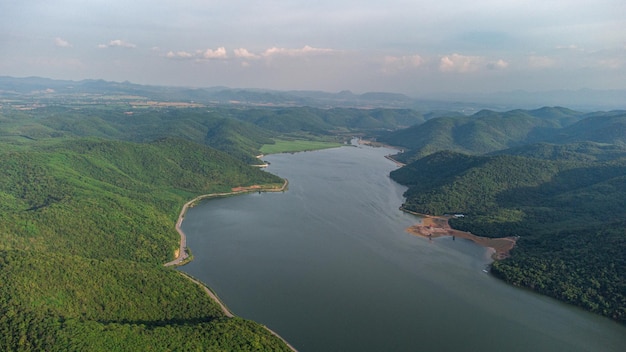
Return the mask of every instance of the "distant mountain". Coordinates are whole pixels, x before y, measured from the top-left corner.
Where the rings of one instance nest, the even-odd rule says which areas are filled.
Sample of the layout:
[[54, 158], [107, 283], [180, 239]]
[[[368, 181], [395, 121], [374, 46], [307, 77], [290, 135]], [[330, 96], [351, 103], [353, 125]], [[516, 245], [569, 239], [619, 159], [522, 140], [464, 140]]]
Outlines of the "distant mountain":
[[112, 82], [101, 80], [92, 80], [92, 79], [77, 81], [59, 80], [37, 77], [17, 78], [4, 76], [0, 76], [0, 95], [21, 94], [28, 94], [32, 95], [43, 94], [71, 94], [80, 93], [103, 94], [121, 94], [138, 93], [143, 94], [152, 93], [165, 89], [151, 86], [146, 86], [135, 84], [128, 82]]
[[416, 106], [416, 100], [405, 95], [392, 93], [376, 93], [354, 94], [348, 91], [334, 93], [311, 91], [279, 91], [263, 89], [236, 89], [224, 87], [199, 88], [156, 86], [135, 84], [128, 82], [113, 82], [101, 80], [83, 80], [79, 81], [57, 80], [37, 77], [17, 78], [5, 76], [0, 76], [0, 97], [19, 95], [44, 96], [76, 94], [132, 95], [160, 101], [175, 101], [194, 102], [211, 105], [274, 106], [308, 106], [328, 108], [333, 107], [390, 108], [411, 108]]
[[424, 116], [417, 111], [408, 109], [372, 109], [338, 108], [324, 109], [309, 107], [286, 107], [271, 109], [242, 109], [238, 110], [228, 109], [228, 115], [237, 119], [248, 122], [271, 131], [282, 133], [289, 133], [303, 131], [319, 134], [327, 134], [331, 132], [346, 131], [394, 130], [425, 122]]
[[606, 143], [626, 144], [626, 111], [614, 111], [607, 113], [594, 113], [582, 120], [563, 129], [554, 140], [561, 143], [568, 142], [591, 141]]
[[472, 114], [482, 109], [505, 111], [518, 108], [531, 109], [540, 106], [566, 106], [583, 111], [626, 109], [626, 90], [592, 90], [533, 92], [517, 91], [482, 94], [459, 94], [451, 93], [425, 94], [419, 97], [410, 97], [404, 94], [381, 92], [368, 92], [361, 94], [356, 94], [350, 91], [341, 91], [336, 93], [317, 91], [280, 91], [263, 89], [216, 87], [200, 87], [202, 88], [141, 85], [128, 82], [112, 82], [101, 80], [84, 80], [78, 81], [58, 80], [36, 77], [19, 78], [4, 76], [0, 76], [0, 98], [17, 94], [28, 94], [34, 96], [57, 94], [96, 94], [131, 95], [159, 101], [171, 101], [194, 102], [210, 105], [230, 104], [248, 106], [308, 106], [324, 108], [341, 107], [370, 108], [408, 108], [423, 111], [445, 110]]
[[444, 115], [406, 129], [396, 131], [380, 137], [381, 141], [389, 144], [406, 148], [407, 152], [396, 157], [399, 161], [408, 162], [438, 151], [447, 150], [472, 154], [485, 154], [523, 145], [542, 142], [556, 144], [588, 142], [618, 144], [626, 144], [626, 111], [597, 112], [587, 114], [560, 107], [546, 107], [535, 110], [514, 110], [506, 112], [483, 110], [471, 116]]

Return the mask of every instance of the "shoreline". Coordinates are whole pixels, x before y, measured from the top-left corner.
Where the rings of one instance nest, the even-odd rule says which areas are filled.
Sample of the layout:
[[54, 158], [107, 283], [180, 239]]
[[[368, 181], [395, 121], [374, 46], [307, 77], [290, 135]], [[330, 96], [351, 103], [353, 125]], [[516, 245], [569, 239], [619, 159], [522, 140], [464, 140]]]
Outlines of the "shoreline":
[[383, 156], [387, 159], [396, 164], [396, 166], [401, 167], [405, 166], [406, 164], [399, 161], [393, 158], [393, 155], [396, 155], [403, 152], [403, 149], [382, 143], [364, 139], [360, 138], [358, 140], [358, 144], [361, 145], [365, 145], [373, 147], [382, 147], [390, 149], [394, 149], [399, 151], [399, 153], [395, 154], [390, 154]]
[[[434, 238], [446, 236], [458, 237], [470, 240], [475, 243], [492, 250], [494, 254], [490, 255], [493, 260], [501, 260], [509, 257], [511, 251], [516, 244], [517, 238], [512, 236], [497, 238], [492, 238], [479, 236], [466, 232], [454, 229], [448, 224], [448, 217], [440, 216], [433, 216], [410, 211], [401, 206], [400, 209], [404, 212], [418, 216], [422, 218], [422, 222], [408, 227], [405, 231], [411, 234], [432, 240]], [[378, 147], [382, 147], [399, 150], [402, 153], [402, 149], [382, 143], [358, 138], [358, 144]], [[389, 154], [384, 157], [393, 162], [399, 167], [407, 165], [394, 159], [393, 155]]]
[[186, 243], [186, 234], [182, 231], [181, 226], [187, 211], [191, 207], [192, 207], [198, 202], [205, 199], [216, 198], [255, 192], [281, 192], [288, 188], [288, 180], [284, 178], [284, 182], [282, 186], [278, 188], [271, 188], [258, 185], [254, 185], [246, 187], [234, 187], [231, 192], [214, 193], [201, 195], [185, 203], [182, 208], [175, 226], [176, 231], [179, 233], [180, 238], [179, 247], [175, 252], [175, 259], [164, 264], [164, 266], [181, 266], [187, 263], [188, 258], [190, 258], [188, 249]]
[[511, 237], [493, 238], [478, 236], [468, 232], [452, 229], [448, 222], [448, 218], [441, 216], [434, 216], [417, 213], [401, 208], [402, 211], [418, 216], [422, 218], [422, 222], [408, 227], [405, 231], [411, 234], [425, 238], [430, 239], [448, 236], [458, 237], [470, 240], [475, 243], [493, 250], [492, 260], [500, 260], [510, 257], [510, 252], [515, 246], [517, 238]]
[[[190, 262], [194, 258], [189, 255], [189, 250], [186, 244], [186, 234], [182, 231], [181, 226], [186, 213], [189, 208], [194, 206], [198, 202], [205, 199], [216, 198], [255, 192], [281, 192], [287, 189], [289, 182], [285, 178], [283, 184], [280, 188], [270, 187], [265, 187], [258, 185], [254, 185], [246, 187], [234, 187], [231, 192], [215, 193], [207, 194], [199, 196], [185, 203], [182, 208], [177, 221], [175, 227], [180, 236], [179, 248], [175, 252], [175, 259], [163, 265], [167, 267], [174, 266], [172, 267], [182, 266]], [[219, 305], [224, 315], [228, 318], [236, 317], [221, 300], [208, 286], [184, 272], [178, 271], [178, 273], [202, 288], [211, 299]], [[271, 334], [280, 339], [292, 352], [297, 352], [297, 350], [283, 338], [271, 329], [264, 325], [260, 324], [264, 328]]]

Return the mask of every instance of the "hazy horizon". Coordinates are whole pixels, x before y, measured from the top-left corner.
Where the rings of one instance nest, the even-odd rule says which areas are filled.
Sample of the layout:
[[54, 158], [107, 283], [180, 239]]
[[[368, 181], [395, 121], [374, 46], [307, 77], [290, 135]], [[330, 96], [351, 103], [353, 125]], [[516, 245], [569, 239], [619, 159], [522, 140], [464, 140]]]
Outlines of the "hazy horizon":
[[92, 79], [164, 86], [254, 88], [280, 90], [314, 90], [332, 92], [347, 90], [357, 93], [376, 91], [402, 93], [414, 97], [446, 92], [467, 94], [523, 90], [528, 92], [590, 89], [603, 90], [626, 89], [626, 3], [616, 0], [584, 1], [481, 1], [470, 3], [458, 0], [445, 0], [434, 3], [423, 1], [324, 1], [312, 3], [301, 1], [270, 1], [259, 3], [239, 0], [226, 2], [210, 1], [92, 1], [88, 3], [71, 0], [49, 1], [35, 0], [0, 4], [0, 42], [4, 48], [0, 60], [0, 75], [75, 80]]

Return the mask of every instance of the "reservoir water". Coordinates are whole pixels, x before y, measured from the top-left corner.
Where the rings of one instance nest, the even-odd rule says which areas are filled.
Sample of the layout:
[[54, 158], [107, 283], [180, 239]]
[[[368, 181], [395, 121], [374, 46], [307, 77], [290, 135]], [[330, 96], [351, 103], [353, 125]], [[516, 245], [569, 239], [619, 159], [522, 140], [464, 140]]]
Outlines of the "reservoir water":
[[235, 314], [267, 325], [301, 351], [622, 351], [626, 345], [626, 328], [614, 322], [528, 291], [507, 285], [482, 271], [490, 261], [488, 250], [463, 239], [442, 238], [431, 241], [408, 234], [405, 229], [420, 219], [397, 210], [403, 201], [404, 188], [391, 180], [387, 174], [397, 167], [383, 156], [394, 152], [390, 149], [354, 146], [305, 153], [269, 155], [264, 159], [271, 163], [267, 170], [290, 181], [288, 192], [252, 194], [207, 201], [189, 210], [182, 226], [195, 259], [180, 269], [198, 278], [212, 288]]

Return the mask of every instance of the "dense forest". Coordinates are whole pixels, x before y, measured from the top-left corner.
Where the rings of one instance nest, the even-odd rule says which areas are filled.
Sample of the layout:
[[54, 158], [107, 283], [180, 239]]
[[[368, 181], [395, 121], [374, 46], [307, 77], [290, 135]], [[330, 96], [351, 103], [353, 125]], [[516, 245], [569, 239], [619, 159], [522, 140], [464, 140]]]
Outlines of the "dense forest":
[[[0, 157], [0, 288], [0, 349], [4, 351], [47, 351], [224, 350], [289, 350], [285, 344], [258, 324], [238, 318], [227, 318], [199, 286], [162, 265], [173, 257], [180, 240], [173, 226], [182, 204], [200, 194], [228, 191], [234, 186], [265, 185], [281, 185], [282, 180], [221, 151], [184, 139], [169, 137], [142, 143], [90, 137], [72, 137], [61, 133], [45, 138], [26, 138], [5, 130]], [[21, 127], [5, 115], [2, 127]]]
[[157, 108], [135, 108], [126, 104], [82, 105], [59, 104], [39, 107], [33, 110], [8, 109], [2, 117], [4, 125], [0, 135], [36, 139], [67, 137], [95, 137], [143, 143], [166, 137], [174, 137], [190, 140], [225, 152], [238, 159], [250, 164], [261, 163], [255, 157], [263, 145], [274, 143], [274, 139], [300, 139], [341, 142], [350, 136], [370, 134], [376, 131], [391, 130], [423, 122], [425, 117], [417, 111], [402, 109], [352, 109], [344, 108], [326, 109], [303, 107], [277, 108], [234, 108], [230, 107], [182, 108], [169, 107]]
[[[447, 134], [452, 149], [461, 144], [480, 147], [451, 151], [443, 144], [408, 152], [414, 161], [390, 174], [393, 179], [408, 186], [404, 208], [420, 213], [437, 215], [460, 213], [466, 216], [448, 220], [454, 228], [489, 237], [520, 236], [510, 258], [495, 262], [492, 267], [493, 274], [515, 285], [526, 287], [626, 323], [626, 259], [624, 255], [626, 244], [626, 135], [626, 112], [596, 113], [585, 116], [565, 110], [567, 117], [578, 117], [550, 133], [540, 127], [541, 143], [522, 144], [527, 140], [537, 140], [537, 133], [531, 138], [529, 132], [516, 139], [512, 148], [505, 148], [506, 142], [485, 150], [485, 135], [473, 134], [474, 139], [467, 139], [468, 135], [456, 138], [454, 133]], [[487, 115], [499, 120], [489, 132], [495, 136], [512, 136], [506, 133], [510, 113], [483, 113], [472, 118], [480, 121]], [[458, 125], [479, 123], [467, 117], [447, 119], [460, 121]], [[407, 131], [395, 132], [406, 146]], [[550, 114], [546, 119], [553, 120], [555, 114]], [[418, 132], [420, 126], [410, 128]]]
[[499, 112], [488, 110], [482, 110], [471, 116], [462, 116], [451, 114], [446, 114], [437, 118], [430, 119], [423, 124], [413, 126], [382, 135], [379, 139], [384, 142], [406, 148], [407, 152], [397, 156], [398, 160], [407, 163], [437, 151], [447, 150], [471, 154], [482, 154], [532, 143], [544, 142], [556, 142], [565, 127], [590, 117], [582, 113], [564, 108], [558, 107], [546, 107], [535, 110], [516, 110], [505, 112]]

